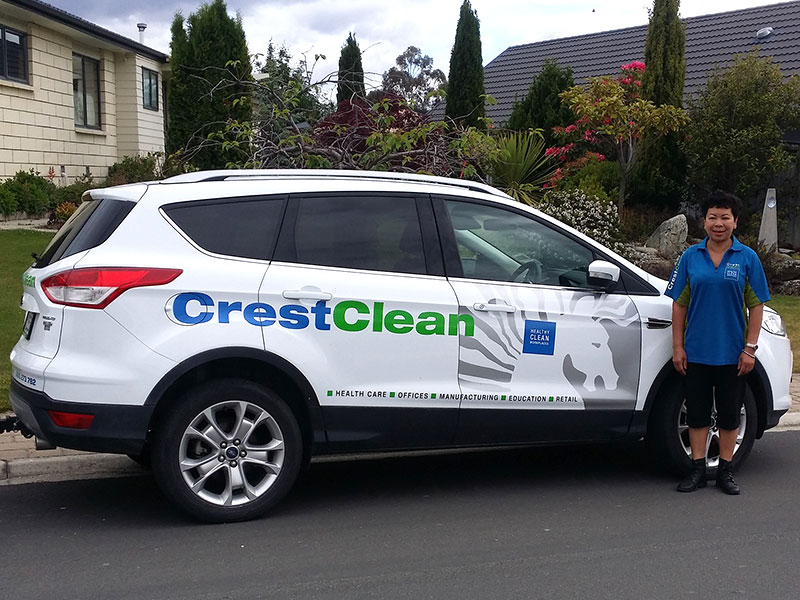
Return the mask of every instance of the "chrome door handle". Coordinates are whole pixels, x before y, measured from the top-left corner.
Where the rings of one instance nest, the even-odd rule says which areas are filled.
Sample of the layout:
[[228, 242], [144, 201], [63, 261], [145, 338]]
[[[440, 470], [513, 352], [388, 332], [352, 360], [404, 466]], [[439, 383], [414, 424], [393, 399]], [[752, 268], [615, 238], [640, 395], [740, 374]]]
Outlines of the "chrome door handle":
[[285, 299], [298, 300], [332, 300], [332, 294], [326, 292], [309, 290], [286, 290], [281, 294]]
[[517, 310], [515, 307], [505, 304], [479, 303], [475, 303], [473, 306], [474, 309], [478, 311], [491, 312], [498, 312], [513, 313]]

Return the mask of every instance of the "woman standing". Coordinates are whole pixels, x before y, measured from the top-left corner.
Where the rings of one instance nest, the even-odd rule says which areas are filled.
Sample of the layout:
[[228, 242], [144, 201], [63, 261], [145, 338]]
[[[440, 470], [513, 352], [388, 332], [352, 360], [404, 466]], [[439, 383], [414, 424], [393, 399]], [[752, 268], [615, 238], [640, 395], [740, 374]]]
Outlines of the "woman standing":
[[692, 456], [692, 468], [678, 486], [678, 492], [692, 492], [706, 485], [706, 445], [711, 423], [712, 406], [716, 403], [720, 458], [716, 484], [726, 494], [737, 495], [741, 490], [733, 478], [731, 463], [737, 438], [748, 373], [754, 368], [764, 304], [770, 297], [764, 270], [756, 253], [733, 237], [742, 203], [736, 196], [716, 190], [702, 205], [706, 238], [701, 242], [687, 249], [678, 260], [665, 293], [672, 298], [673, 362], [675, 369], [685, 377], [687, 420]]

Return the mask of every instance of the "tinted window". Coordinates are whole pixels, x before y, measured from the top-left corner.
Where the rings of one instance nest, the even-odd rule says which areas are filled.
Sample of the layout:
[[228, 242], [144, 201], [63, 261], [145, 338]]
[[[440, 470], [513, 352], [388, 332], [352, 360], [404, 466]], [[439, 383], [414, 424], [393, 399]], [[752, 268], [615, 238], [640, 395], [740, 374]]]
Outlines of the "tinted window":
[[301, 263], [348, 268], [426, 274], [426, 266], [415, 198], [407, 197], [378, 197], [321, 197], [300, 199], [294, 235], [296, 260]]
[[166, 213], [186, 235], [190, 237], [198, 246], [210, 252], [226, 255], [267, 260], [271, 257], [285, 204], [283, 197], [269, 199], [232, 199], [174, 204], [163, 208]]
[[593, 259], [592, 251], [565, 234], [533, 218], [505, 209], [460, 201], [445, 201], [453, 227], [464, 277], [487, 280], [524, 282], [537, 284], [570, 287], [586, 287], [588, 268]]
[[90, 200], [81, 203], [77, 210], [67, 221], [52, 240], [34, 266], [40, 268], [58, 260], [97, 246], [105, 242], [134, 206], [134, 202], [110, 199]]

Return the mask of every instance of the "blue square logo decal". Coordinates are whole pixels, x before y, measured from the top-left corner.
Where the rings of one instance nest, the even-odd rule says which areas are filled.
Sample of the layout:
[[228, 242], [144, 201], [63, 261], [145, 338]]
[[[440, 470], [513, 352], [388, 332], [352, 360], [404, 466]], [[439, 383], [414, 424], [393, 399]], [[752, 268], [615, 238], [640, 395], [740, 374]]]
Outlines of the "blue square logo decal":
[[725, 267], [724, 278], [727, 280], [739, 281], [740, 265], [737, 263], [727, 263]]
[[556, 322], [525, 320], [525, 333], [523, 343], [523, 353], [546, 355], [553, 355], [555, 347], [556, 327]]

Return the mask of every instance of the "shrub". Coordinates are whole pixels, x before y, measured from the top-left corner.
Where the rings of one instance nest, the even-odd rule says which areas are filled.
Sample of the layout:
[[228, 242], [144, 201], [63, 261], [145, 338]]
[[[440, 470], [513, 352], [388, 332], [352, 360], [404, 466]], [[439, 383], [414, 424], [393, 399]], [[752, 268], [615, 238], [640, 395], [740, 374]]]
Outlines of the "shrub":
[[29, 171], [19, 171], [15, 176], [4, 183], [5, 188], [11, 193], [16, 204], [16, 210], [24, 212], [31, 216], [43, 214], [52, 207], [54, 196], [55, 184], [38, 175], [33, 169]]
[[15, 197], [9, 189], [5, 182], [0, 185], [0, 214], [7, 216], [11, 215], [17, 211], [17, 203]]
[[580, 159], [575, 163], [584, 162], [578, 171], [565, 177], [559, 185], [559, 189], [566, 190], [581, 190], [588, 195], [593, 195], [603, 200], [615, 198], [619, 195], [620, 175], [618, 165], [611, 161], [601, 160], [603, 161], [589, 159], [584, 161]]
[[127, 156], [109, 167], [107, 183], [108, 186], [148, 181], [151, 181], [157, 178], [157, 169], [161, 157], [161, 153], [149, 153], [145, 155], [133, 156]]
[[64, 223], [77, 209], [77, 204], [72, 202], [66, 201], [60, 204], [55, 210], [54, 223]]
[[539, 210], [573, 227], [579, 231], [610, 248], [618, 252], [622, 250], [622, 246], [620, 242], [619, 219], [616, 205], [607, 198], [603, 199], [579, 189], [561, 191], [551, 191], [546, 194], [542, 203], [536, 206]]
[[54, 193], [55, 199], [54, 203], [56, 208], [60, 207], [63, 203], [69, 203], [73, 204], [77, 207], [81, 203], [81, 199], [84, 192], [98, 186], [91, 175], [77, 177], [75, 182], [69, 185], [55, 188]]

